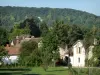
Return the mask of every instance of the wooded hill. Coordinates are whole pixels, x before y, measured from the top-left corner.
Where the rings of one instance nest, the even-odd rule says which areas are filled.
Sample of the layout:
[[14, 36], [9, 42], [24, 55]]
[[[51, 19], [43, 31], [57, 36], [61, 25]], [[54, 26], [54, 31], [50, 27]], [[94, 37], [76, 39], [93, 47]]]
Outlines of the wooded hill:
[[32, 17], [38, 17], [40, 18], [47, 23], [48, 26], [52, 25], [52, 23], [56, 20], [60, 20], [65, 22], [63, 23], [70, 23], [70, 25], [76, 24], [77, 25], [81, 25], [89, 27], [92, 27], [94, 25], [99, 26], [100, 24], [100, 16], [95, 16], [97, 15], [92, 14], [82, 11], [71, 9], [63, 8], [65, 9], [57, 8], [43, 8], [29, 7], [31, 8], [27, 7], [18, 7], [4, 6], [6, 7], [0, 6], [0, 26], [4, 27], [8, 29], [11, 29], [16, 23], [20, 23], [21, 22], [27, 18]]

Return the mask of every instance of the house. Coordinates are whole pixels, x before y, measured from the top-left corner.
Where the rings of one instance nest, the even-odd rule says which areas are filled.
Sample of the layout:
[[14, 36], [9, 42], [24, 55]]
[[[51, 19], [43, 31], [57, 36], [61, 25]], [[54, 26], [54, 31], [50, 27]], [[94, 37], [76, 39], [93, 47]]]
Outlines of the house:
[[[60, 58], [64, 60], [65, 61], [67, 57], [67, 62], [68, 62], [74, 67], [85, 67], [85, 60], [86, 58], [90, 59], [93, 55], [92, 51], [95, 45], [97, 45], [97, 43], [98, 43], [96, 39], [94, 39], [93, 45], [89, 46], [89, 51], [87, 55], [86, 52], [86, 51], [82, 40], [79, 40], [74, 43], [70, 49], [67, 48], [67, 46], [63, 47], [59, 47]], [[68, 57], [70, 60], [71, 61], [68, 61]]]
[[85, 65], [85, 59], [86, 57], [85, 52], [85, 48], [83, 44], [82, 40], [79, 40], [74, 43], [76, 44], [73, 44], [72, 48], [73, 56], [70, 56], [72, 66], [78, 67], [76, 66], [84, 67]]
[[[73, 67], [85, 67], [85, 60], [87, 56], [86, 55], [86, 51], [82, 40], [77, 40], [72, 46], [69, 50], [67, 47], [67, 45], [65, 46], [59, 46], [60, 59], [62, 59], [64, 61], [69, 62], [66, 64], [70, 63]], [[8, 62], [8, 64], [17, 62], [18, 60], [18, 56], [20, 53], [19, 48], [20, 50], [21, 44], [22, 43], [25, 41], [33, 40], [38, 43], [38, 47], [41, 47], [42, 45], [42, 43], [41, 38], [34, 38], [34, 36], [18, 36], [11, 42], [11, 46], [7, 46], [6, 49], [8, 51], [9, 57], [4, 58], [7, 59], [4, 61]], [[94, 43], [92, 47], [92, 44], [89, 48], [89, 53], [88, 58], [90, 59], [92, 56], [92, 51], [94, 47], [95, 44], [97, 44], [96, 39], [94, 39]]]
[[35, 38], [34, 36], [28, 35], [23, 35], [19, 36], [15, 36], [17, 37], [12, 40], [10, 45], [13, 46], [20, 47], [23, 42], [26, 41], [32, 40], [38, 43], [40, 43], [38, 42], [42, 39], [40, 38]]
[[8, 56], [4, 57], [3, 57], [2, 61], [3, 59], [4, 64], [8, 64], [17, 63], [18, 61], [18, 56], [19, 58], [21, 44], [25, 41], [33, 40], [38, 43], [40, 40], [40, 38], [35, 38], [32, 36], [26, 35], [22, 35], [20, 36], [15, 36], [17, 37], [13, 39], [11, 43], [12, 44], [7, 44], [5, 48], [8, 52]]
[[8, 56], [2, 58], [2, 60], [4, 63], [5, 64], [13, 64], [18, 62], [18, 56], [20, 53], [19, 49], [20, 51], [20, 47], [13, 46], [9, 46], [9, 44], [6, 44], [8, 45], [4, 48], [8, 51]]
[[68, 55], [68, 52], [67, 45], [65, 46], [61, 46], [63, 47], [59, 46], [60, 59], [63, 59], [63, 61], [66, 55], [67, 53]]
[[[85, 65], [85, 61], [86, 55], [85, 54], [85, 50], [82, 40], [77, 40], [79, 41], [76, 41], [70, 49], [69, 51], [67, 47], [67, 45], [65, 48], [61, 48], [60, 46], [59, 50], [61, 59], [65, 60], [65, 58], [70, 58], [70, 59], [69, 63], [73, 66], [76, 67], [81, 66], [79, 67], [84, 67]], [[68, 55], [70, 54], [70, 56]], [[70, 53], [69, 52], [70, 50]], [[67, 62], [68, 62], [68, 61], [67, 60]]]

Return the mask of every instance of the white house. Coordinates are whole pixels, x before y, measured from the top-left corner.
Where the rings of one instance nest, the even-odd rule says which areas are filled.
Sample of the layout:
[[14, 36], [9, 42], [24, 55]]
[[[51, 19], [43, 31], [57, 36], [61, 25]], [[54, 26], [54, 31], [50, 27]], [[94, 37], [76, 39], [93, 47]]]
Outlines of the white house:
[[59, 46], [60, 59], [63, 59], [64, 61], [65, 56], [66, 56], [68, 51], [67, 46], [67, 44], [65, 47], [61, 47]]
[[72, 47], [73, 56], [70, 57], [72, 66], [76, 66], [74, 67], [78, 66], [83, 67], [85, 66], [85, 60], [86, 56], [85, 53], [85, 49], [82, 41], [80, 40], [78, 40]]
[[86, 56], [85, 53], [85, 49], [82, 41], [80, 40], [79, 40], [75, 42], [75, 45], [74, 43], [71, 49], [70, 49], [72, 53], [73, 54], [69, 57], [68, 53], [68, 49], [66, 48], [62, 49], [64, 48], [59, 48], [60, 55], [61, 59], [65, 59], [63, 58], [68, 57], [70, 58], [70, 62], [72, 66], [76, 67], [80, 67], [78, 66], [83, 67], [85, 66], [85, 60]]

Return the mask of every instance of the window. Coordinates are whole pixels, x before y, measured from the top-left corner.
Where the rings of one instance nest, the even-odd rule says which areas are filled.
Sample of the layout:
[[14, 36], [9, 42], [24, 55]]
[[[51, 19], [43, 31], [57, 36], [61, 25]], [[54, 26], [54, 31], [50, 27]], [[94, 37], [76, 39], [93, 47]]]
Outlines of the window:
[[80, 58], [78, 58], [78, 63], [80, 63]]
[[81, 54], [81, 47], [77, 47], [77, 51], [76, 49], [77, 53], [77, 54]]
[[80, 50], [82, 49], [79, 47], [78, 50], [79, 55], [81, 52]]

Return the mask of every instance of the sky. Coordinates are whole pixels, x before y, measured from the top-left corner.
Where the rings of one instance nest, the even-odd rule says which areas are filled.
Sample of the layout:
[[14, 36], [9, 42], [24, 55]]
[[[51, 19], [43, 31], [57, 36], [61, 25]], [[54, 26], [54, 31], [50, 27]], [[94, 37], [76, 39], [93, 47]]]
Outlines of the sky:
[[98, 16], [100, 16], [100, 0], [0, 0], [0, 6], [14, 6], [29, 7], [43, 7], [58, 8], [69, 8], [79, 10], [88, 12], [94, 14]]

